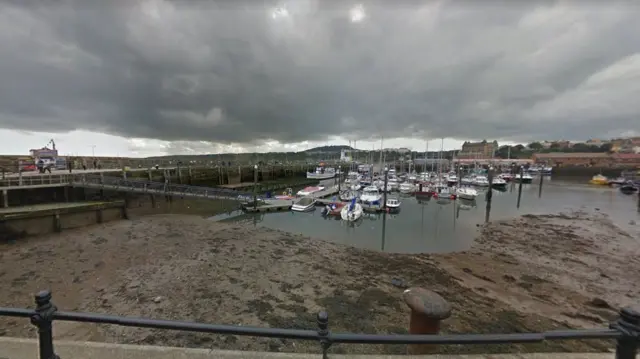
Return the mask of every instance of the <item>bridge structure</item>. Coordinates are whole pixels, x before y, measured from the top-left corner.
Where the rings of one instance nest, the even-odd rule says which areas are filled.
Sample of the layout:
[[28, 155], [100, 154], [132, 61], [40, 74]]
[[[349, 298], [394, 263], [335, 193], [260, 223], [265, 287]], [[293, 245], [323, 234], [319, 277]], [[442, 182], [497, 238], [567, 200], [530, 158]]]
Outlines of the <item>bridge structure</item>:
[[[139, 179], [129, 179], [124, 177], [108, 176], [101, 174], [57, 174], [53, 175], [31, 176], [23, 178], [6, 178], [0, 181], [0, 189], [5, 193], [10, 190], [64, 187], [68, 186], [72, 187], [133, 193], [194, 198], [225, 200], [248, 201], [253, 200], [253, 193], [217, 187], [211, 187], [174, 184], [169, 181], [162, 182]], [[264, 200], [263, 196], [255, 196], [259, 199]]]

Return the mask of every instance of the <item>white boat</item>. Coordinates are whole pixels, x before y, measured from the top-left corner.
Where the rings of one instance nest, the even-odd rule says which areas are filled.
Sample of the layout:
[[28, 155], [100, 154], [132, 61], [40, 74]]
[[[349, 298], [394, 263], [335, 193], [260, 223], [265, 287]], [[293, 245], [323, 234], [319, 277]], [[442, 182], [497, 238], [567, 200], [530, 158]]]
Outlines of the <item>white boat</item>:
[[339, 199], [342, 201], [350, 201], [354, 199], [354, 198], [358, 198], [358, 192], [349, 190], [345, 190], [347, 191], [342, 191], [339, 195]]
[[399, 188], [399, 183], [397, 179], [395, 178], [389, 178], [387, 182], [388, 188], [389, 186], [391, 190], [398, 190]]
[[350, 204], [343, 207], [341, 211], [341, 217], [343, 220], [352, 222], [357, 220], [361, 217], [363, 213], [363, 209], [361, 205], [354, 200], [350, 203]]
[[489, 186], [489, 182], [486, 176], [476, 176], [473, 181], [472, 184], [476, 186], [484, 187], [488, 187]]
[[352, 191], [358, 191], [363, 187], [358, 183], [354, 183], [356, 184], [351, 184], [349, 188]]
[[401, 205], [401, 202], [396, 198], [387, 198], [386, 203], [386, 207], [392, 210], [397, 209], [399, 209]]
[[317, 192], [323, 191], [326, 188], [323, 186], [308, 186], [310, 187], [306, 187], [296, 193], [297, 196], [301, 196], [303, 197], [312, 195]]
[[447, 176], [447, 181], [448, 185], [453, 186], [457, 184], [458, 180], [457, 175], [454, 173], [449, 173]]
[[461, 177], [460, 183], [466, 185], [472, 185], [474, 181], [475, 177], [471, 176], [466, 176], [462, 178]]
[[526, 172], [523, 174], [516, 174], [515, 177], [515, 181], [521, 182], [526, 184], [527, 183], [532, 183], [533, 179], [533, 177], [527, 173]]
[[399, 192], [407, 194], [412, 193], [416, 191], [416, 185], [412, 183], [406, 182], [399, 185]]
[[334, 168], [329, 168], [317, 167], [315, 171], [316, 172], [307, 172], [307, 178], [310, 179], [316, 179], [320, 180], [333, 178], [336, 176], [336, 172]]
[[497, 176], [497, 177], [502, 179], [508, 182], [513, 180], [514, 178], [514, 176], [512, 174], [508, 173], [503, 173]]
[[473, 200], [477, 197], [478, 193], [476, 189], [468, 187], [461, 187], [456, 190], [456, 196], [462, 199]]
[[309, 197], [305, 197], [300, 199], [292, 205], [291, 210], [293, 211], [302, 212], [306, 212], [311, 211], [315, 209], [316, 200], [313, 198]]
[[492, 179], [492, 187], [501, 188], [502, 188], [506, 187], [507, 183], [508, 182], [499, 177], [497, 177]]
[[379, 191], [377, 187], [373, 186], [369, 186], [364, 188], [362, 193], [360, 197], [360, 201], [365, 204], [380, 205], [380, 202], [382, 198], [382, 196]]

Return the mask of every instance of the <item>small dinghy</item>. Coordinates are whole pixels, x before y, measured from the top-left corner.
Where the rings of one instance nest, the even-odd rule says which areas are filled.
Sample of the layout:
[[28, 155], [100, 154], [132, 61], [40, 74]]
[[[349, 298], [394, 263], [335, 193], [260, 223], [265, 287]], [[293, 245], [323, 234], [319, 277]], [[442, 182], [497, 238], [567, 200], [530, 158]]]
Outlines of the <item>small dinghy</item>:
[[350, 204], [343, 207], [341, 211], [341, 218], [346, 221], [353, 222], [358, 220], [362, 216], [363, 210], [362, 206], [358, 202], [357, 204], [354, 198]]
[[340, 202], [335, 202], [333, 203], [327, 204], [323, 210], [322, 214], [326, 216], [335, 216], [340, 215], [342, 210], [346, 205], [346, 203]]

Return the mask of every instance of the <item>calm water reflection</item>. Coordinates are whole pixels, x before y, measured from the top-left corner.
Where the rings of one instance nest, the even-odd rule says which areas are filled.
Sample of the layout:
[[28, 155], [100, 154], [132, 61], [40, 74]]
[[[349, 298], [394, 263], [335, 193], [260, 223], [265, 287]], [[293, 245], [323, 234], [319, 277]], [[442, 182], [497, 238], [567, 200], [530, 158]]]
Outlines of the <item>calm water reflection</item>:
[[[430, 252], [446, 252], [463, 250], [469, 248], [477, 234], [478, 226], [486, 220], [486, 192], [480, 194], [475, 201], [455, 201], [443, 204], [433, 199], [426, 201], [420, 201], [415, 198], [400, 196], [402, 203], [401, 213], [395, 214], [365, 214], [361, 220], [355, 223], [350, 223], [332, 218], [324, 219], [319, 206], [315, 212], [305, 213], [288, 212], [237, 216], [231, 218], [222, 215], [215, 218], [219, 220], [248, 221], [257, 225], [307, 235], [313, 237], [364, 248], [389, 252], [415, 253]], [[600, 211], [610, 214], [617, 223], [624, 227], [632, 220], [638, 220], [639, 216], [637, 209], [635, 196], [626, 196], [616, 189], [604, 188], [595, 188], [580, 184], [547, 180], [544, 184], [542, 197], [538, 198], [538, 184], [523, 185], [520, 210], [516, 208], [518, 190], [517, 185], [503, 192], [494, 190], [490, 214], [490, 220], [506, 219], [527, 213], [535, 214], [554, 213], [565, 210], [582, 208], [589, 209], [599, 208]]]

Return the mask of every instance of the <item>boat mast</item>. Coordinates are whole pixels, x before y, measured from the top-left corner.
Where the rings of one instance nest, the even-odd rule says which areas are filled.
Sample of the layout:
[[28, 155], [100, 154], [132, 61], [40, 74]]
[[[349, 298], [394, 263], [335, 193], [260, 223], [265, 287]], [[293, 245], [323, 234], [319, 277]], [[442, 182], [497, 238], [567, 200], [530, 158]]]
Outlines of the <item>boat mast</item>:
[[381, 136], [381, 140], [380, 157], [380, 168], [379, 173], [382, 173], [383, 171], [383, 136]]

